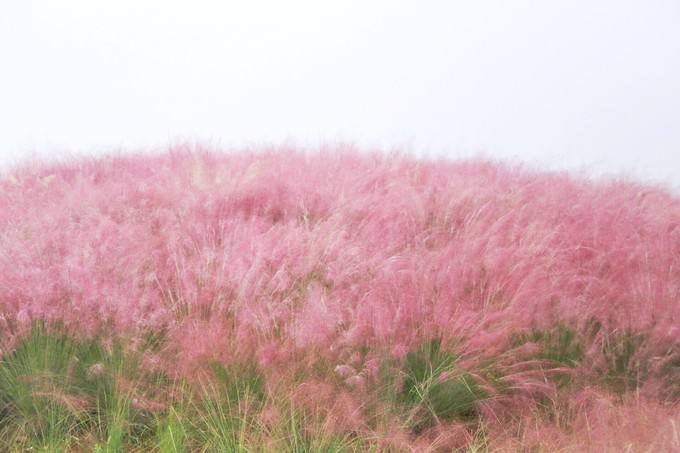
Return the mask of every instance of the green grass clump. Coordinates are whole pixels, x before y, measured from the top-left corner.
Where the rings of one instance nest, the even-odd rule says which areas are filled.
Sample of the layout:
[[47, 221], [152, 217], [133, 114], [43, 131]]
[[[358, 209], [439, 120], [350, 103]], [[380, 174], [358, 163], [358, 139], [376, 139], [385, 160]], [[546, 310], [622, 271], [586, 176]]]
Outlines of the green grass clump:
[[227, 366], [217, 362], [212, 362], [211, 368], [217, 380], [215, 388], [220, 389], [220, 392], [226, 400], [233, 401], [247, 397], [261, 402], [265, 397], [264, 377], [260, 373], [255, 365], [251, 363], [233, 363]]
[[405, 362], [401, 371], [404, 375], [403, 387], [396, 392], [396, 400], [410, 409], [408, 422], [416, 433], [440, 420], [470, 420], [476, 417], [475, 404], [486, 397], [485, 393], [470, 374], [457, 370], [457, 356], [450, 352], [442, 350], [440, 339], [434, 339], [425, 343], [419, 348], [408, 353]]
[[254, 437], [257, 432], [258, 417], [265, 399], [264, 379], [254, 365], [237, 363], [226, 366], [220, 363], [215, 362], [211, 364], [214, 379], [202, 383], [200, 394], [196, 400], [192, 400], [184, 408], [188, 422], [187, 430], [193, 443], [208, 451], [233, 452], [251, 451], [256, 442]]
[[0, 438], [4, 448], [8, 446], [7, 442], [19, 441], [37, 448], [44, 448], [50, 446], [65, 448], [73, 441], [73, 428], [84, 409], [82, 401], [74, 392], [70, 382], [65, 379], [66, 375], [73, 370], [75, 364], [72, 360], [77, 346], [63, 337], [44, 335], [37, 327], [15, 352], [0, 362], [0, 424], [3, 434]]
[[[132, 402], [141, 380], [151, 378], [140, 370], [137, 359], [126, 353], [121, 345], [114, 342], [108, 349], [100, 339], [76, 340], [59, 327], [36, 323], [30, 332], [12, 353], [1, 357], [0, 363], [0, 450], [29, 449], [51, 451], [66, 451], [84, 443], [94, 443], [93, 450], [109, 452], [124, 451], [126, 442], [136, 442], [147, 435], [149, 416], [145, 411], [133, 408]], [[145, 387], [154, 387], [157, 381], [150, 380]]]
[[575, 330], [559, 323], [554, 329], [544, 330], [535, 330], [529, 334], [528, 339], [541, 345], [541, 350], [536, 357], [558, 366], [563, 366], [574, 367], [580, 364], [584, 357], [584, 353], [583, 346]]
[[188, 438], [186, 423], [182, 415], [175, 407], [171, 406], [165, 416], [157, 420], [156, 442], [157, 446], [158, 453], [179, 453], [187, 450]]
[[628, 391], [635, 390], [639, 387], [641, 381], [646, 377], [648, 370], [648, 363], [637, 355], [637, 354], [645, 339], [643, 335], [628, 331], [612, 333], [604, 337], [602, 344], [602, 353], [605, 359], [606, 364], [606, 368], [604, 376], [604, 381], [615, 393], [620, 394]]
[[[545, 369], [568, 368], [576, 368], [581, 364], [585, 356], [583, 340], [576, 330], [562, 323], [559, 323], [549, 329], [534, 329], [526, 333], [514, 335], [511, 341], [511, 347], [517, 347], [529, 342], [538, 344], [539, 350], [531, 357], [542, 362], [541, 367]], [[572, 376], [566, 373], [552, 374], [552, 381], [560, 388], [564, 388], [572, 384], [573, 380]]]

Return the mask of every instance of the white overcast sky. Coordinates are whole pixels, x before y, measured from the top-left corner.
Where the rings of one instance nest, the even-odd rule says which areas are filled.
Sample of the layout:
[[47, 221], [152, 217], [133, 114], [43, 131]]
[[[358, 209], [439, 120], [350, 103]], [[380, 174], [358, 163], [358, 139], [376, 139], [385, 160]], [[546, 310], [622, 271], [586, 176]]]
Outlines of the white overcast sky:
[[405, 146], [418, 154], [462, 156], [483, 152], [489, 156], [553, 168], [585, 168], [598, 173], [625, 172], [636, 177], [680, 186], [680, 0], [411, 1], [287, 1], [0, 0], [0, 165], [35, 155], [83, 154], [122, 149], [156, 148], [187, 139], [224, 147], [287, 142], [310, 146], [325, 142], [344, 141], [367, 147]]

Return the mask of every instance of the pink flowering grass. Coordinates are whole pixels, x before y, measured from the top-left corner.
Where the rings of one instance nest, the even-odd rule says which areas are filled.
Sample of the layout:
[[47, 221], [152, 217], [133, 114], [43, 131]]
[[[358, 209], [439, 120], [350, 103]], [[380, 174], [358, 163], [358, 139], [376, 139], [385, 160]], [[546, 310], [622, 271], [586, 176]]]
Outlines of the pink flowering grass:
[[[595, 180], [486, 161], [424, 160], [401, 154], [362, 153], [351, 147], [336, 146], [313, 152], [281, 148], [227, 154], [180, 146], [164, 154], [112, 156], [59, 163], [30, 163], [12, 170], [0, 180], [0, 351], [8, 358], [37, 323], [56, 325], [75, 338], [109, 344], [122, 342], [148, 372], [161, 373], [172, 381], [197, 382], [245, 367], [256, 374], [263, 406], [257, 444], [278, 445], [267, 421], [298, 410], [309, 415], [302, 423], [332, 436], [359, 437], [377, 451], [449, 451], [456, 448], [520, 449], [534, 444], [547, 450], [642, 451], [655, 438], [655, 451], [680, 450], [680, 198], [664, 189], [621, 179]], [[103, 374], [105, 365], [92, 363], [88, 375]], [[168, 406], [139, 397], [148, 408]], [[617, 430], [623, 416], [634, 428]], [[547, 435], [555, 445], [536, 443]]]

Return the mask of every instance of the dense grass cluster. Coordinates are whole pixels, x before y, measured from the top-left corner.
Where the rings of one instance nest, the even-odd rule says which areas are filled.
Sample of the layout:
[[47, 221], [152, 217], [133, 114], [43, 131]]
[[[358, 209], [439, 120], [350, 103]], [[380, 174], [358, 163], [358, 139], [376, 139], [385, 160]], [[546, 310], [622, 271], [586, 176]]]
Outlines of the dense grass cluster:
[[112, 451], [405, 451], [672, 451], [680, 449], [680, 199], [665, 190], [621, 180], [595, 181], [481, 161], [431, 161], [398, 154], [366, 154], [344, 146], [308, 153], [287, 148], [225, 154], [181, 147], [160, 155], [129, 155], [18, 167], [0, 179], [0, 450]]

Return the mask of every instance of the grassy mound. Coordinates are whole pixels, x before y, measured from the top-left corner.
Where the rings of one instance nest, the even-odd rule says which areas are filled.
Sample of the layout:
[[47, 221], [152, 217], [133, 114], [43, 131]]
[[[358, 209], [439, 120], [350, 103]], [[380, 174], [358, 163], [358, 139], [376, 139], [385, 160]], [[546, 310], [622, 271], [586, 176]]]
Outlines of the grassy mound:
[[311, 153], [288, 149], [223, 154], [197, 149], [173, 149], [159, 156], [135, 155], [86, 159], [60, 164], [29, 164], [8, 173], [0, 181], [0, 450], [97, 451], [563, 451], [671, 451], [680, 445], [680, 199], [661, 189], [618, 180], [598, 182], [482, 161], [426, 161], [399, 154], [367, 154], [339, 147]]

